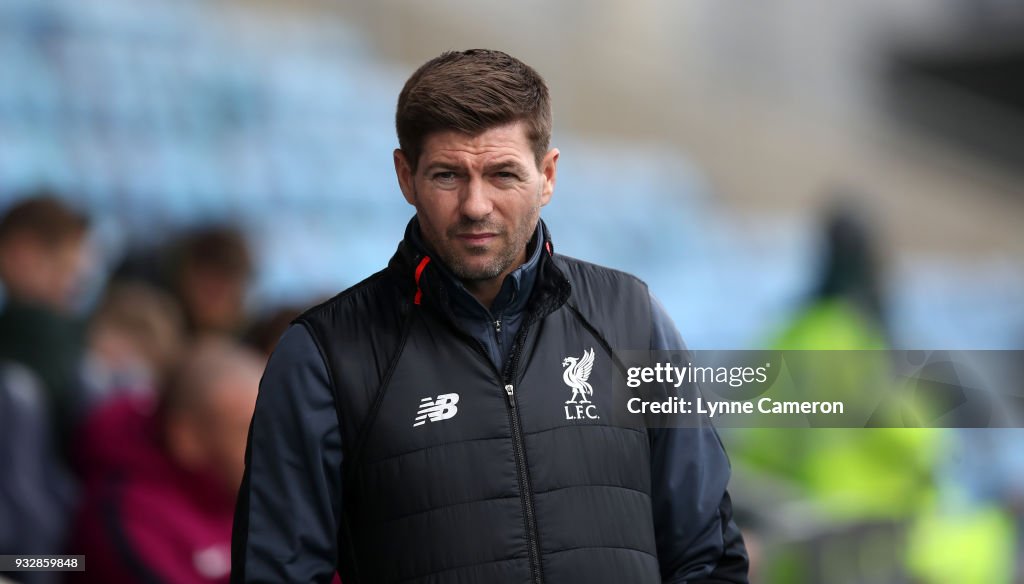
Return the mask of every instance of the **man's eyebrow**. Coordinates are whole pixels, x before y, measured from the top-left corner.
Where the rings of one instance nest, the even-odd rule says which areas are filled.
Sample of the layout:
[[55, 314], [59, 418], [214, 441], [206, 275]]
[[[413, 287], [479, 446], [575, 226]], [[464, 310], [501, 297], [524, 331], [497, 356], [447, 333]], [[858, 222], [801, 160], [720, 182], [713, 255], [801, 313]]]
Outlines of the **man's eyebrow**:
[[521, 175], [526, 173], [525, 167], [517, 161], [512, 160], [502, 161], [487, 165], [484, 172], [488, 173], [508, 171]]
[[436, 161], [432, 162], [424, 167], [424, 172], [428, 172], [436, 170], [452, 171], [456, 171], [461, 170], [461, 166], [457, 164], [443, 161]]

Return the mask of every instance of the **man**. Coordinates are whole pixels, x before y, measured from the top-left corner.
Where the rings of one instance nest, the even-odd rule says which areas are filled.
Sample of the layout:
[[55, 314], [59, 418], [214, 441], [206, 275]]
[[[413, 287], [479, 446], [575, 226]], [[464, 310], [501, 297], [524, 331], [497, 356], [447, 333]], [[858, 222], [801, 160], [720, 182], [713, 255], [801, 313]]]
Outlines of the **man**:
[[239, 336], [245, 321], [244, 303], [245, 291], [252, 278], [252, 264], [251, 253], [243, 234], [233, 227], [213, 226], [188, 234], [181, 242], [176, 254], [172, 286], [184, 309], [189, 331], [193, 334], [213, 333]]
[[[283, 336], [265, 372], [253, 421], [233, 537], [234, 582], [329, 582], [336, 567], [345, 583], [539, 582], [746, 582], [747, 558], [727, 496], [728, 462], [713, 430], [644, 430], [611, 424], [610, 364], [612, 348], [682, 349], [682, 341], [663, 310], [637, 278], [557, 254], [539, 213], [554, 191], [559, 150], [549, 149], [551, 113], [547, 87], [535, 70], [499, 51], [475, 50], [442, 54], [414, 72], [399, 96], [396, 121], [400, 144], [393, 157], [401, 191], [417, 212], [388, 268], [300, 316]], [[563, 379], [572, 362], [587, 363], [594, 375], [574, 377], [577, 393]]]
[[203, 583], [228, 581], [230, 568], [230, 545], [234, 499], [244, 471], [244, 453], [248, 425], [252, 417], [263, 360], [259, 356], [228, 341], [203, 338], [184, 357], [156, 403], [149, 394], [118, 396], [92, 413], [83, 428], [77, 459], [84, 482], [84, 491], [70, 552], [88, 556], [87, 571], [78, 574], [83, 581], [112, 583], [145, 582]]
[[57, 446], [63, 450], [80, 401], [78, 376], [82, 353], [84, 326], [72, 313], [82, 277], [88, 265], [87, 237], [87, 218], [48, 193], [40, 193], [12, 205], [0, 222], [0, 280], [5, 294], [0, 311], [0, 359], [17, 363], [25, 367], [41, 380], [47, 409], [52, 412], [50, 425], [57, 434]]

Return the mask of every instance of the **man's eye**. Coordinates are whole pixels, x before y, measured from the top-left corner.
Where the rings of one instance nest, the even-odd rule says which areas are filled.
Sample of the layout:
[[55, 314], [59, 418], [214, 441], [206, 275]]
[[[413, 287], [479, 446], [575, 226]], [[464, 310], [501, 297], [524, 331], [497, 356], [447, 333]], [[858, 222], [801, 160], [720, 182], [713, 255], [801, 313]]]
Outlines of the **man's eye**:
[[441, 172], [438, 172], [433, 175], [433, 179], [445, 182], [455, 180], [456, 176], [455, 172], [451, 171], [445, 171]]
[[496, 173], [497, 177], [504, 180], [518, 180], [518, 176], [511, 172], [506, 172], [504, 171]]

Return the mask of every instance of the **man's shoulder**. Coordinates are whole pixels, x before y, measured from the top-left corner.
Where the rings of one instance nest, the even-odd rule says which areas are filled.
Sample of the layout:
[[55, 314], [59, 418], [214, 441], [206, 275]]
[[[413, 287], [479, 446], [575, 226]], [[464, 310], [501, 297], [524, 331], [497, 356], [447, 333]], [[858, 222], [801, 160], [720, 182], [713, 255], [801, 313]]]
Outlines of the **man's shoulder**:
[[636, 287], [646, 292], [647, 284], [639, 277], [631, 273], [562, 254], [557, 254], [552, 257], [560, 267], [567, 272], [567, 276], [572, 280], [583, 279], [595, 283], [605, 283], [616, 286], [625, 287]]
[[651, 313], [650, 293], [646, 284], [638, 277], [625, 271], [614, 269], [571, 257], [555, 255], [556, 263], [570, 281], [571, 285], [570, 307], [592, 326], [596, 328], [612, 347], [636, 349], [649, 347], [650, 342]]
[[303, 326], [326, 359], [332, 360], [332, 355], [356, 351], [381, 351], [392, 345], [399, 335], [412, 301], [411, 297], [407, 298], [389, 269], [384, 269], [321, 303], [308, 309], [293, 320], [293, 324]]
[[387, 269], [383, 269], [328, 299], [309, 308], [295, 318], [294, 322], [309, 322], [327, 319], [330, 320], [340, 315], [356, 317], [360, 316], [368, 317], [376, 314], [380, 308], [389, 306], [399, 309], [400, 299], [397, 288]]

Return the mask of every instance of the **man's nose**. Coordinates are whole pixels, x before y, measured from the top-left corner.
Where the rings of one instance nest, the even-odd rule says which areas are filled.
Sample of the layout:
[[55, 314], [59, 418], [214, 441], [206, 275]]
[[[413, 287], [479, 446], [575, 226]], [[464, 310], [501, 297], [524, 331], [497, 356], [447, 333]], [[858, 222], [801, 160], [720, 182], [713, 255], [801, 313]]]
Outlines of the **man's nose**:
[[470, 177], [466, 184], [461, 207], [462, 214], [467, 218], [473, 220], [480, 220], [486, 218], [491, 212], [493, 208], [493, 204], [488, 194], [485, 181], [478, 177]]

